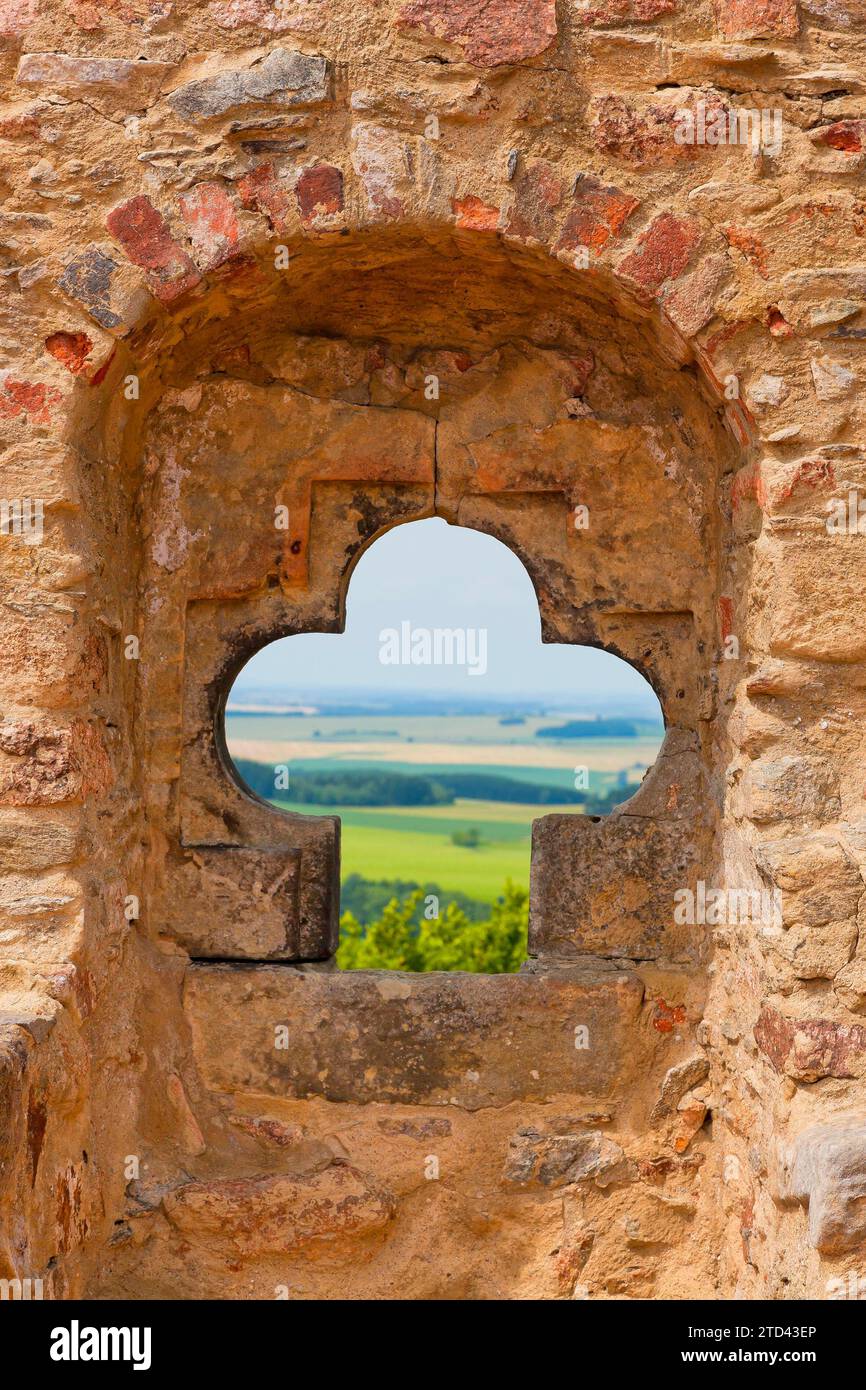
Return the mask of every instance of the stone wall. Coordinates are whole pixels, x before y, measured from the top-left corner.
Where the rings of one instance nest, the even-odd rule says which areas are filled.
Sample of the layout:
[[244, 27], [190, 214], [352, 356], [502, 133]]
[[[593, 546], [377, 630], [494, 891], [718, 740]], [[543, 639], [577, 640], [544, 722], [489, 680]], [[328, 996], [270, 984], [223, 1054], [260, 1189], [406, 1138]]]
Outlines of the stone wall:
[[[4, 640], [0, 673], [0, 1277], [42, 1277], [51, 1297], [308, 1298], [826, 1297], [866, 1259], [866, 951], [858, 936], [866, 850], [862, 760], [866, 675], [859, 501], [866, 491], [861, 435], [866, 292], [862, 187], [866, 26], [855, 0], [555, 0], [71, 0], [6, 0], [0, 11], [0, 248], [4, 287], [0, 379]], [[545, 640], [601, 644], [640, 667], [660, 695], [668, 730], [662, 754], [637, 794], [608, 820], [543, 816], [534, 827], [530, 959], [517, 977], [342, 975], [334, 969], [340, 826], [330, 817], [281, 816], [236, 784], [225, 754], [222, 713], [233, 677], [256, 648], [291, 631], [340, 631], [353, 563], [386, 528], [430, 514], [493, 534], [520, 555], [536, 587]], [[675, 895], [703, 887], [726, 890], [725, 912], [675, 912]], [[755, 921], [730, 908], [751, 893], [781, 904], [780, 918]]]

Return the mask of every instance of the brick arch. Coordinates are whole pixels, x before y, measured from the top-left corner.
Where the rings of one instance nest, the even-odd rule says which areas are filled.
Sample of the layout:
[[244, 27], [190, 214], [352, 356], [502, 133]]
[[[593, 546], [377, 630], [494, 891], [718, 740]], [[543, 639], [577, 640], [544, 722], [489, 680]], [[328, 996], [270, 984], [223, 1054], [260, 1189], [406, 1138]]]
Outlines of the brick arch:
[[458, 232], [464, 243], [494, 241], [553, 259], [625, 315], [650, 320], [661, 350], [680, 362], [693, 361], [711, 396], [724, 411], [735, 436], [744, 446], [754, 439], [754, 419], [741, 401], [726, 394], [720, 375], [727, 363], [715, 360], [720, 345], [706, 342], [705, 327], [723, 312], [728, 247], [712, 224], [700, 214], [678, 217], [662, 204], [655, 210], [624, 190], [580, 174], [569, 191], [550, 166], [538, 160], [524, 168], [499, 207], [467, 194], [421, 217], [400, 207], [387, 215], [361, 170], [362, 195], [346, 205], [344, 169], [312, 157], [287, 185], [267, 163], [233, 183], [202, 181], [176, 197], [154, 201], [143, 191], [125, 199], [108, 213], [103, 241], [62, 250], [64, 268], [57, 286], [103, 338], [94, 344], [84, 330], [60, 326], [46, 341], [47, 350], [72, 372], [98, 387], [105, 381], [118, 341], [138, 349], [189, 331], [223, 294], [230, 302], [279, 295], [286, 275], [273, 269], [274, 248], [285, 247], [293, 258], [306, 243], [327, 246], [365, 234], [406, 236]]

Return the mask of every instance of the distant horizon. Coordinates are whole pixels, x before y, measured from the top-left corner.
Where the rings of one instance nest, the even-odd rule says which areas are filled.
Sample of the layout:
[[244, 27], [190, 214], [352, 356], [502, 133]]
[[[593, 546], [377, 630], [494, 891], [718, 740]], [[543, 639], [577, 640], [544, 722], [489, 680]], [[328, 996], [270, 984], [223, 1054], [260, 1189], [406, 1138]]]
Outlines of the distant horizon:
[[396, 691], [377, 686], [298, 688], [282, 682], [244, 685], [239, 679], [233, 687], [226, 707], [229, 714], [239, 705], [256, 704], [294, 709], [305, 706], [326, 707], [333, 709], [362, 704], [370, 706], [371, 712], [395, 710], [414, 705], [462, 706], [470, 713], [481, 713], [487, 708], [517, 710], [545, 708], [565, 712], [571, 710], [577, 714], [592, 713], [626, 713], [646, 718], [662, 718], [657, 698], [649, 686], [646, 692], [584, 692], [573, 694], [558, 692], [522, 692], [518, 695], [508, 691], [490, 691], [474, 698], [461, 691], [416, 689]]

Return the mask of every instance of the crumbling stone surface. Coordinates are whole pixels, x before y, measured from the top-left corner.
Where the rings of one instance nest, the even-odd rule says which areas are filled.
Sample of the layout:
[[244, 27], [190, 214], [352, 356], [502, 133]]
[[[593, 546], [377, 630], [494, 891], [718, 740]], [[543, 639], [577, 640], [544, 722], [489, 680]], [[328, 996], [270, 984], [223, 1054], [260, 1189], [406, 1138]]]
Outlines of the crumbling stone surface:
[[836, 1256], [861, 1249], [866, 1233], [866, 1125], [861, 1117], [846, 1117], [832, 1124], [814, 1125], [800, 1134], [783, 1157], [779, 1195], [781, 1199], [800, 1202], [808, 1208], [810, 1243], [824, 1254]]
[[396, 1205], [393, 1196], [348, 1165], [332, 1163], [323, 1171], [302, 1179], [274, 1176], [191, 1183], [174, 1188], [165, 1198], [163, 1204], [169, 1223], [190, 1240], [215, 1244], [243, 1256], [288, 1253], [326, 1239], [332, 1250], [335, 1239], [344, 1241], [378, 1232], [392, 1219]]
[[[52, 1297], [268, 1297], [288, 1280], [310, 1298], [485, 1298], [820, 1297], [862, 1244], [860, 1122], [866, 1073], [863, 542], [863, 112], [866, 36], [861, 8], [844, 0], [574, 0], [388, 0], [359, 12], [349, 0], [213, 0], [197, 6], [13, 0], [0, 9], [1, 501], [40, 503], [37, 526], [0, 533], [4, 641], [0, 663], [0, 1277], [45, 1277]], [[535, 824], [531, 959], [519, 978], [346, 979], [334, 970], [340, 829], [332, 817], [281, 816], [240, 787], [225, 752], [221, 712], [232, 680], [253, 650], [292, 631], [340, 631], [353, 563], [386, 528], [432, 514], [489, 533], [516, 551], [534, 582], [545, 640], [601, 645], [639, 666], [658, 692], [669, 730], [663, 753], [636, 796], [603, 823], [544, 816]], [[771, 1173], [779, 1146], [796, 1150], [782, 1198]]]

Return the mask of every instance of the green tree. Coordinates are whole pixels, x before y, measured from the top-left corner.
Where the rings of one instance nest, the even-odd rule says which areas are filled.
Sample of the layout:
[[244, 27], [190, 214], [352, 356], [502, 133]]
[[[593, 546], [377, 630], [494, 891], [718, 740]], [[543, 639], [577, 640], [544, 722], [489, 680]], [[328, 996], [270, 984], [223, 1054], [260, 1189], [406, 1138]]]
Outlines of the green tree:
[[416, 916], [424, 891], [419, 889], [401, 900], [394, 898], [383, 909], [380, 916], [365, 928], [352, 913], [345, 913], [341, 920], [341, 940], [337, 959], [340, 969], [393, 969], [411, 971], [465, 971], [475, 973], [514, 973], [526, 958], [528, 921], [528, 892], [508, 879], [502, 894], [483, 921], [472, 921], [456, 903], [450, 901], [443, 916], [417, 923]]
[[[413, 927], [413, 918], [423, 893], [419, 889], [403, 900], [393, 899], [385, 906], [380, 917], [364, 930], [351, 914], [344, 914], [341, 923], [341, 939], [338, 963], [342, 968], [359, 969], [387, 969], [409, 971], [418, 971], [423, 969], [419, 953], [417, 928]], [[344, 943], [348, 949], [344, 956]]]

